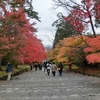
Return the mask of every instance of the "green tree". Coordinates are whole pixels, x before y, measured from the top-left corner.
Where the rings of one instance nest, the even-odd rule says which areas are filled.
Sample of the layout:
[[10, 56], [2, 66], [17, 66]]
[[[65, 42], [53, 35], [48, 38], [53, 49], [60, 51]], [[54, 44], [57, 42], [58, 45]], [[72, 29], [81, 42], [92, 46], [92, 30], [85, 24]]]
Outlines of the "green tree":
[[25, 3], [26, 4], [22, 7], [24, 7], [24, 11], [27, 13], [28, 17], [38, 19], [36, 20], [40, 21], [40, 18], [38, 16], [38, 12], [34, 11], [34, 6], [33, 8], [32, 1], [34, 0], [23, 0]]
[[70, 23], [70, 21], [65, 21], [63, 17], [62, 13], [59, 13], [57, 14], [58, 20], [57, 20], [51, 25], [56, 26], [57, 30], [56, 29], [55, 37], [53, 45], [53, 49], [55, 46], [59, 41], [59, 40], [63, 40], [64, 38], [69, 37], [74, 35], [74, 36], [78, 34], [77, 31], [75, 31], [73, 27]]

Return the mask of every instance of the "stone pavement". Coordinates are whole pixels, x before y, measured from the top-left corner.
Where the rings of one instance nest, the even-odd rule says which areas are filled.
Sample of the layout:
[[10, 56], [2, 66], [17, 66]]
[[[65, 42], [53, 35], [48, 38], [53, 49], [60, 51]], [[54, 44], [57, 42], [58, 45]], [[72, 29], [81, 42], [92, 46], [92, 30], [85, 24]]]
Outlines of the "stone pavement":
[[100, 78], [98, 78], [90, 76], [83, 76], [83, 75], [71, 72], [68, 72], [64, 73], [62, 77], [59, 77], [57, 74], [54, 78], [52, 75], [48, 76], [47, 77], [47, 73], [45, 73], [42, 71], [30, 71], [25, 73], [24, 73], [18, 76], [14, 77], [13, 78], [11, 81], [0, 81], [0, 100], [100, 100]]

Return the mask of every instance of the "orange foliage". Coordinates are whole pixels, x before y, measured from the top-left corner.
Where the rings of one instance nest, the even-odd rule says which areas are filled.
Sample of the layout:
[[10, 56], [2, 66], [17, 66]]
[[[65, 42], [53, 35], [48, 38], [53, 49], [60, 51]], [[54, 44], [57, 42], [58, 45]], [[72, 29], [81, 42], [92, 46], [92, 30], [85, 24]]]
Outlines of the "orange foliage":
[[92, 53], [94, 54], [90, 54], [86, 56], [87, 61], [90, 63], [99, 63], [100, 61], [100, 53]]
[[97, 38], [89, 38], [86, 40], [89, 45], [90, 46], [86, 48], [85, 47], [84, 52], [87, 53], [86, 59], [87, 59], [89, 63], [100, 63], [100, 58], [99, 60], [100, 56], [100, 36], [95, 37]]
[[[85, 44], [81, 38], [79, 37], [81, 36], [76, 36], [78, 37], [74, 37], [64, 38], [64, 39], [59, 41], [59, 42], [52, 51], [52, 52], [53, 53], [48, 56], [58, 62], [61, 62], [59, 61], [66, 63], [68, 63], [70, 58], [72, 58], [78, 55], [77, 54], [77, 53], [80, 48], [85, 45]], [[85, 35], [84, 37], [83, 35], [83, 39], [86, 39]]]

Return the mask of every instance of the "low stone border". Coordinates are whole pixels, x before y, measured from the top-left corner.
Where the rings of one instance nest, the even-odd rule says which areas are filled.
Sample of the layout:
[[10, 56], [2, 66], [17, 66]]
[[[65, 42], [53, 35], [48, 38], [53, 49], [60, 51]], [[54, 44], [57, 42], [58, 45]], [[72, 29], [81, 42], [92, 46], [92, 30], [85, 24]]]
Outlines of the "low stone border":
[[[12, 75], [13, 77], [21, 74], [30, 70], [28, 68], [24, 68], [26, 69], [23, 69], [19, 71], [12, 73]], [[7, 75], [3, 75], [5, 76], [0, 77], [0, 80], [6, 80], [7, 79]]]
[[96, 77], [100, 77], [100, 75], [97, 75], [85, 73], [78, 71], [72, 70], [72, 72], [79, 73], [79, 74], [91, 76]]

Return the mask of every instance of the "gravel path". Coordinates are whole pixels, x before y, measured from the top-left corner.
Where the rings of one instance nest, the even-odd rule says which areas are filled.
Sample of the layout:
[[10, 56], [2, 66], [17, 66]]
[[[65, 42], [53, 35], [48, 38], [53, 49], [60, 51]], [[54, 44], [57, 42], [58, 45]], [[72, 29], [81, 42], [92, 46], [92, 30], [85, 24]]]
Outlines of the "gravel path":
[[62, 77], [59, 77], [58, 74], [54, 77], [52, 75], [48, 76], [47, 73], [37, 70], [39, 71], [31, 71], [27, 72], [15, 77], [13, 77], [13, 79], [9, 81], [0, 81], [0, 100], [100, 100], [100, 78], [98, 78], [90, 76], [83, 76], [83, 75], [71, 72], [68, 72], [64, 73]]

